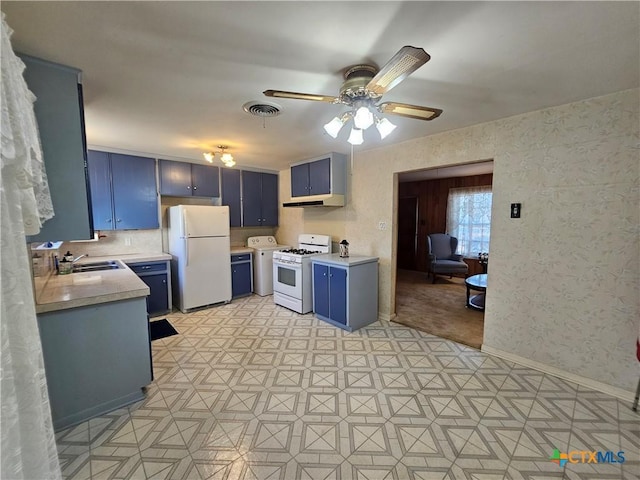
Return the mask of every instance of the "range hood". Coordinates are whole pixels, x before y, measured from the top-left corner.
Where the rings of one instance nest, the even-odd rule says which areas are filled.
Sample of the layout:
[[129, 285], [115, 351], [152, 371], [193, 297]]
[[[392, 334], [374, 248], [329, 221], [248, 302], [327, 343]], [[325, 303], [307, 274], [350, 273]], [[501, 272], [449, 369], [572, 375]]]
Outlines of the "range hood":
[[318, 195], [294, 197], [288, 202], [283, 203], [283, 207], [344, 207], [344, 195], [336, 194], [327, 194], [325, 195]]

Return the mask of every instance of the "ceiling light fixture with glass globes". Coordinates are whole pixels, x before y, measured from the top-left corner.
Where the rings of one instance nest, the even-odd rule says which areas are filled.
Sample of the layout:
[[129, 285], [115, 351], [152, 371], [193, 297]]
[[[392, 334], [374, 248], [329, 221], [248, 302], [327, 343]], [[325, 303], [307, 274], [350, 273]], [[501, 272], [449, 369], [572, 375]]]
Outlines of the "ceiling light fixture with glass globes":
[[220, 154], [220, 159], [226, 167], [233, 167], [236, 163], [232, 155], [226, 151], [229, 147], [225, 145], [218, 145], [217, 148], [221, 151], [213, 152], [207, 152], [203, 153], [205, 160], [212, 164], [216, 154]]

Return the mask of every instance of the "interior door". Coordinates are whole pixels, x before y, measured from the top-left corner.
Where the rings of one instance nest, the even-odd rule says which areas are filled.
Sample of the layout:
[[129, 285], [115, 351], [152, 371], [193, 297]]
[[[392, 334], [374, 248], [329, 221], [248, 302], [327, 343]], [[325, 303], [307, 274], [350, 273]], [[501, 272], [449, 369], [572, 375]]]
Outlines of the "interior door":
[[418, 197], [404, 197], [399, 199], [398, 214], [398, 244], [397, 267], [400, 269], [417, 270], [418, 267], [416, 263], [418, 239]]

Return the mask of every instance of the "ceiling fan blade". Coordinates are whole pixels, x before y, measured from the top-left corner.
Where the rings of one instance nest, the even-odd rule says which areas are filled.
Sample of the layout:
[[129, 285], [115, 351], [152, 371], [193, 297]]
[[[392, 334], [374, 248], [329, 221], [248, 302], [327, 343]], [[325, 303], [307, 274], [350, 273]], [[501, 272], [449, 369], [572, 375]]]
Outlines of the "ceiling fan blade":
[[264, 90], [264, 95], [271, 97], [297, 99], [335, 103], [338, 101], [337, 97], [331, 96], [311, 94], [284, 91], [274, 90]]
[[423, 120], [432, 120], [441, 115], [443, 111], [440, 109], [393, 102], [384, 102], [378, 106], [379, 112], [387, 114], [392, 114], [416, 119]]
[[370, 81], [364, 89], [380, 96], [389, 91], [408, 76], [423, 65], [430, 59], [430, 55], [423, 49], [410, 46], [404, 46], [392, 57]]

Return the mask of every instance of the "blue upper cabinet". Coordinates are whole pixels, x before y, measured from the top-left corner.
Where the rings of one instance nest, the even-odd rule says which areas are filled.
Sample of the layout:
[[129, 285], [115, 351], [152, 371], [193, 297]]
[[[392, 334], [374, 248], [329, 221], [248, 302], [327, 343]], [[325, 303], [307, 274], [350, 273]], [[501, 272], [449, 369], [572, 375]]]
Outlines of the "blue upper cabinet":
[[252, 226], [278, 226], [278, 174], [273, 174], [249, 171], [244, 170], [241, 175], [242, 181], [242, 198], [243, 226], [247, 227]]
[[209, 197], [220, 197], [219, 180], [219, 168], [214, 166], [195, 164], [166, 160], [159, 160], [160, 186], [160, 191], [161, 195], [186, 197], [190, 196]]
[[242, 218], [241, 209], [241, 171], [224, 167], [221, 172], [221, 204], [229, 207], [230, 221], [230, 227], [240, 227]]
[[90, 214], [86, 162], [86, 148], [82, 94], [82, 87], [78, 80], [80, 72], [78, 70], [31, 57], [20, 55], [26, 66], [24, 77], [30, 90], [36, 95], [34, 109], [39, 131], [44, 160], [55, 216], [44, 223], [40, 233], [27, 239], [31, 242], [53, 240], [76, 240], [89, 239], [93, 237]]
[[91, 202], [93, 217], [93, 228], [96, 230], [110, 230], [115, 228], [113, 225], [113, 212], [110, 161], [108, 152], [88, 151], [88, 166], [91, 197]]
[[88, 151], [88, 163], [91, 186], [91, 193], [94, 228], [100, 230], [155, 229], [159, 228], [158, 211], [158, 203], [155, 170], [155, 160], [151, 158], [95, 151]]
[[303, 162], [297, 163], [291, 166], [291, 197], [297, 197], [332, 194], [337, 194], [344, 195], [346, 188], [346, 156], [336, 153], [331, 153], [324, 156]]
[[192, 185], [191, 178], [191, 164], [182, 162], [178, 162], [166, 160], [159, 160], [160, 191], [161, 195], [176, 196], [192, 196], [191, 189]]

